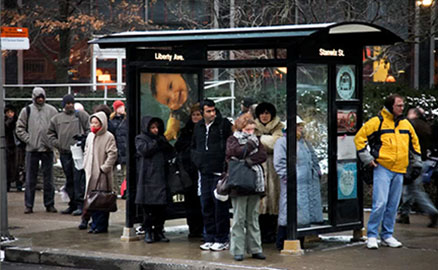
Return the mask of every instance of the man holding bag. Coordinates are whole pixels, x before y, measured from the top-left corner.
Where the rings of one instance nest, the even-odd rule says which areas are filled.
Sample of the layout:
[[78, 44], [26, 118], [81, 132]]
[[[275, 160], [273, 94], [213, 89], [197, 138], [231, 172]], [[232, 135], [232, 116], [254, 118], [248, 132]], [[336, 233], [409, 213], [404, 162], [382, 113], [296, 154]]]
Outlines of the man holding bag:
[[62, 103], [63, 111], [52, 117], [47, 135], [51, 144], [58, 149], [63, 170], [66, 177], [66, 182], [65, 187], [70, 200], [69, 207], [61, 212], [61, 214], [72, 214], [77, 216], [82, 214], [83, 201], [85, 189], [85, 174], [83, 169], [79, 170], [75, 167], [70, 146], [76, 144], [75, 135], [86, 135], [89, 131], [89, 125], [88, 121], [89, 115], [84, 111], [75, 111], [74, 106], [74, 97], [71, 95], [64, 95]]

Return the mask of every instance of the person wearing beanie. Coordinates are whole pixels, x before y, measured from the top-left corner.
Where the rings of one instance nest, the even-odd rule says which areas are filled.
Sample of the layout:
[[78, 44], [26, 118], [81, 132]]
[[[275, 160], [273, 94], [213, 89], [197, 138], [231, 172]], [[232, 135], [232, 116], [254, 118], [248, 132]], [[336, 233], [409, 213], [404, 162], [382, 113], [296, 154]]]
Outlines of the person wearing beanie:
[[113, 104], [114, 111], [110, 114], [109, 121], [113, 127], [115, 131], [115, 135], [116, 143], [118, 151], [118, 157], [116, 163], [117, 166], [114, 167], [113, 188], [113, 192], [119, 193], [119, 189], [126, 176], [126, 148], [127, 142], [128, 124], [126, 115], [125, 104], [120, 100], [116, 100]]
[[50, 119], [57, 114], [56, 108], [49, 104], [45, 103], [46, 97], [44, 89], [40, 87], [34, 87], [32, 94], [33, 103], [23, 108], [19, 115], [16, 126], [16, 133], [18, 138], [26, 144], [26, 160], [25, 164], [26, 168], [25, 193], [25, 214], [33, 213], [33, 209], [39, 164], [42, 163], [44, 196], [44, 203], [47, 212], [53, 213], [58, 212], [54, 206], [54, 189], [52, 173], [54, 156], [53, 153], [53, 148], [48, 139], [47, 133], [50, 123]]
[[61, 214], [65, 214], [82, 215], [82, 210], [85, 188], [85, 174], [83, 169], [79, 170], [75, 167], [70, 146], [74, 145], [78, 142], [75, 138], [87, 136], [89, 129], [89, 125], [88, 121], [89, 115], [84, 111], [75, 111], [74, 104], [74, 97], [68, 94], [64, 96], [62, 101], [63, 111], [58, 113], [51, 119], [47, 135], [51, 145], [57, 148], [60, 154], [60, 158], [62, 166], [66, 179], [65, 188], [70, 200], [68, 208], [62, 211]]
[[241, 111], [239, 115], [239, 116], [245, 113], [249, 112], [251, 106], [257, 103], [253, 98], [249, 97], [245, 97], [241, 102]]

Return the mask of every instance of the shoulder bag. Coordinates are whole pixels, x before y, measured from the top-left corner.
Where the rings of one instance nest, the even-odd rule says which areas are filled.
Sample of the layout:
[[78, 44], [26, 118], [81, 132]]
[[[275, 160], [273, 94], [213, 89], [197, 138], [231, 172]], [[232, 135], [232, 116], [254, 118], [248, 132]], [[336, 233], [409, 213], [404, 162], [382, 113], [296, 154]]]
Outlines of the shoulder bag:
[[247, 149], [245, 145], [245, 148], [242, 159], [238, 159], [234, 157], [228, 162], [228, 185], [230, 189], [235, 189], [247, 192], [255, 192], [256, 188], [256, 181], [257, 175], [255, 171], [253, 170], [246, 164], [244, 159], [246, 155]]
[[98, 181], [97, 182], [94, 190], [92, 190], [88, 193], [84, 202], [84, 209], [87, 211], [94, 211], [113, 212], [117, 212], [117, 196], [114, 192], [105, 190], [97, 190], [97, 186], [98, 188], [100, 180], [107, 177], [101, 177], [105, 173], [101, 173]]

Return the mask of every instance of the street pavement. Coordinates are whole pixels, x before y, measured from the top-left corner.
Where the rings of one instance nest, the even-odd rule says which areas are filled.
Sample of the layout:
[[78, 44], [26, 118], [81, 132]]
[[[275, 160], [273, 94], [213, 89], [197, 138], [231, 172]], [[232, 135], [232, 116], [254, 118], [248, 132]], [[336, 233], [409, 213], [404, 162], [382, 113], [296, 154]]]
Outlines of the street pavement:
[[[405, 246], [397, 249], [382, 247], [377, 250], [367, 250], [364, 242], [350, 242], [352, 231], [320, 236], [322, 240], [318, 242], [304, 243], [304, 255], [282, 255], [275, 248], [274, 244], [263, 244], [266, 261], [256, 260], [247, 256], [242, 262], [235, 262], [228, 251], [218, 252], [200, 251], [201, 239], [188, 239], [186, 221], [181, 219], [166, 221], [166, 236], [170, 239], [170, 243], [159, 243], [147, 244], [142, 241], [122, 242], [120, 238], [124, 226], [125, 214], [124, 200], [118, 200], [119, 211], [111, 214], [108, 234], [92, 234], [76, 229], [81, 217], [49, 213], [46, 213], [42, 201], [42, 192], [37, 190], [34, 214], [24, 215], [24, 194], [16, 192], [8, 193], [8, 201], [9, 231], [17, 240], [2, 243], [1, 247], [5, 250], [5, 262], [10, 263], [31, 263], [91, 269], [307, 269], [407, 269], [438, 270], [438, 228], [427, 228], [428, 217], [420, 215], [411, 215], [411, 225], [396, 225], [395, 235]], [[61, 196], [57, 193], [55, 206], [60, 210], [67, 208], [67, 203], [61, 201]], [[369, 215], [366, 211], [365, 218]]]

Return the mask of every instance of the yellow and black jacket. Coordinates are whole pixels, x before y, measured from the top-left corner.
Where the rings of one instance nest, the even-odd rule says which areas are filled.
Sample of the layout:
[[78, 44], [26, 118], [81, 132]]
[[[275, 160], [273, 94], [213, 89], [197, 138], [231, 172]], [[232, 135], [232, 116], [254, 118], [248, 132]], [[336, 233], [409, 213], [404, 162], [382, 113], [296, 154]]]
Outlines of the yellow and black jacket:
[[[372, 160], [376, 160], [381, 165], [392, 172], [401, 173], [405, 173], [410, 161], [410, 151], [411, 153], [411, 162], [418, 163], [417, 166], [421, 166], [421, 153], [419, 141], [414, 129], [411, 124], [407, 119], [403, 119], [395, 121], [392, 113], [391, 113], [385, 108], [383, 108], [380, 113], [383, 119], [383, 123], [377, 116], [372, 118], [363, 125], [356, 135], [354, 141], [360, 158], [367, 166]], [[380, 133], [380, 138], [381, 143], [374, 156], [371, 155], [366, 146], [370, 137], [375, 132]], [[378, 130], [380, 125], [382, 123], [380, 132]]]

